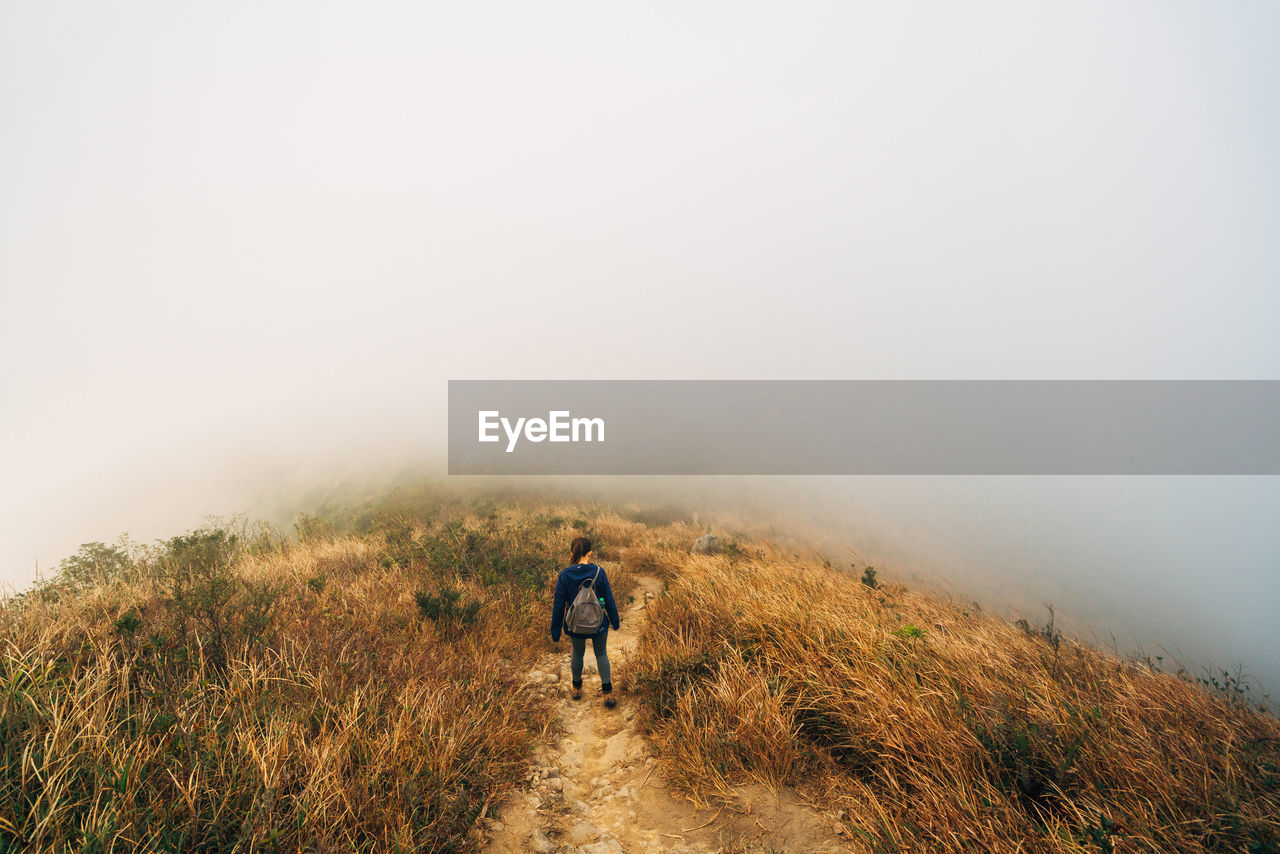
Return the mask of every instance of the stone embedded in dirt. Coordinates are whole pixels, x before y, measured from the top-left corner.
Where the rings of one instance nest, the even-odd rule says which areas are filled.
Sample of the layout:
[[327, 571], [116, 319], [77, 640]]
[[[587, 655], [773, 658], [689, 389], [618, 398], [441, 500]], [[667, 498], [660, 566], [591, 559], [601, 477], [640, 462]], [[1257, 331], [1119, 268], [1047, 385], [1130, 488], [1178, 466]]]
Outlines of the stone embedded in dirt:
[[692, 554], [709, 555], [716, 554], [720, 552], [722, 548], [722, 541], [714, 535], [708, 534], [697, 539], [691, 549]]
[[563, 787], [563, 781], [558, 778], [552, 778], [544, 781], [548, 788], [554, 791], [562, 791]]
[[560, 775], [559, 769], [553, 766], [547, 766], [542, 771], [542, 776], [547, 779], [558, 778]]
[[532, 851], [539, 852], [550, 852], [553, 847], [552, 843], [546, 834], [542, 829], [535, 829], [531, 836], [529, 844]]
[[571, 827], [568, 832], [568, 839], [572, 844], [579, 845], [589, 842], [599, 835], [599, 828], [590, 822], [584, 820], [580, 820]]
[[547, 673], [543, 678], [546, 683], [549, 684], [558, 682], [561, 679], [560, 674], [556, 673]]
[[577, 854], [624, 854], [624, 850], [615, 838], [590, 844], [581, 846], [577, 849]]

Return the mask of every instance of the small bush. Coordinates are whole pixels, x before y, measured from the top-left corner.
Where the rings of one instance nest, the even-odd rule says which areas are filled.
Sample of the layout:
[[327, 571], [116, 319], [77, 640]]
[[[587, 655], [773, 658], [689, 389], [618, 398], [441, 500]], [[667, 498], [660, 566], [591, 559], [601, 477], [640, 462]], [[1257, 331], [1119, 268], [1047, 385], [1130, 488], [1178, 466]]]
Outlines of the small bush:
[[463, 629], [476, 623], [482, 604], [478, 599], [463, 599], [462, 591], [455, 589], [445, 589], [437, 594], [429, 594], [424, 591], [416, 591], [415, 598], [421, 615], [433, 621], [446, 636], [452, 636]]
[[134, 610], [132, 608], [114, 622], [114, 630], [119, 634], [126, 637], [132, 637], [143, 623]]
[[674, 711], [681, 694], [693, 686], [699, 684], [716, 672], [720, 657], [704, 650], [680, 656], [664, 656], [652, 670], [639, 672], [635, 677], [636, 683], [641, 689], [648, 692], [646, 698], [657, 718], [668, 718]]
[[299, 542], [310, 543], [332, 538], [335, 534], [332, 524], [316, 515], [304, 513], [298, 516], [293, 523]]
[[161, 584], [170, 597], [176, 612], [179, 631], [184, 637], [193, 630], [216, 668], [225, 665], [229, 646], [229, 605], [238, 587], [238, 580], [231, 569], [240, 552], [241, 544], [236, 536], [220, 528], [203, 528], [167, 540], [158, 561]]
[[542, 591], [560, 566], [550, 549], [536, 547], [536, 525], [504, 524], [497, 520], [489, 520], [476, 524], [460, 520], [445, 524], [439, 530], [424, 536], [416, 545], [424, 561], [437, 574], [452, 572], [464, 580], [476, 579], [487, 587], [501, 587], [511, 584], [526, 591]]
[[69, 590], [76, 590], [123, 581], [134, 580], [142, 570], [142, 561], [131, 554], [126, 540], [119, 545], [107, 545], [100, 542], [84, 543], [76, 554], [63, 560], [59, 566], [56, 577], [51, 581], [51, 586]]
[[900, 638], [909, 639], [914, 641], [925, 637], [925, 631], [917, 626], [911, 624], [907, 624], [893, 631], [893, 635]]

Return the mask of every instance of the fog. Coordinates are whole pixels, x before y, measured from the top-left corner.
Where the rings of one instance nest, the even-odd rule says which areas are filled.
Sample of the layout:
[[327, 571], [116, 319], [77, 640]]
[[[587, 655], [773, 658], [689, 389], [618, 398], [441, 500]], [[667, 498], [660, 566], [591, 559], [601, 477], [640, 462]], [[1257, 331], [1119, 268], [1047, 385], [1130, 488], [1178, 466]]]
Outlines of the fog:
[[[117, 4], [9, 2], [0, 10], [0, 583], [22, 589], [85, 541], [171, 536], [216, 513], [282, 515], [319, 483], [443, 468], [447, 379], [1280, 379], [1280, 61], [1280, 7], [1266, 3], [880, 4], [363, 4]], [[1280, 684], [1278, 484], [1275, 478], [1025, 478], [620, 479], [609, 485], [738, 502], [810, 529], [816, 544], [1037, 620], [1047, 601], [1077, 630], [1125, 650], [1160, 642], [1198, 661], [1242, 662], [1272, 687]]]

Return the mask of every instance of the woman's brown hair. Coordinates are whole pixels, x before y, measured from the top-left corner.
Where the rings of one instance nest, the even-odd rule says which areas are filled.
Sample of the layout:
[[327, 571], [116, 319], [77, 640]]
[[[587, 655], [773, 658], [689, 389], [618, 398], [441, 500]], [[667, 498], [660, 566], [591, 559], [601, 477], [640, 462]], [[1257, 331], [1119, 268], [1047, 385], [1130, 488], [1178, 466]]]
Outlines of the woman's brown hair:
[[581, 536], [574, 539], [571, 544], [571, 561], [576, 564], [586, 555], [592, 551], [593, 547], [592, 543], [586, 536]]

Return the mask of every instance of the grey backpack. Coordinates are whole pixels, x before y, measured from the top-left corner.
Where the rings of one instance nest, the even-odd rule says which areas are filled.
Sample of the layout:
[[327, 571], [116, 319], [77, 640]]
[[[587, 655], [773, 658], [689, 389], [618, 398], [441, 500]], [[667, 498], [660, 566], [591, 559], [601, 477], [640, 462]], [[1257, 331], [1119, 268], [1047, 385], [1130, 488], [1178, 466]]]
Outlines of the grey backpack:
[[564, 622], [566, 629], [571, 632], [583, 635], [594, 635], [599, 631], [604, 615], [603, 608], [596, 593], [595, 586], [600, 570], [597, 565], [596, 575], [588, 582], [584, 581], [572, 602], [567, 607]]

